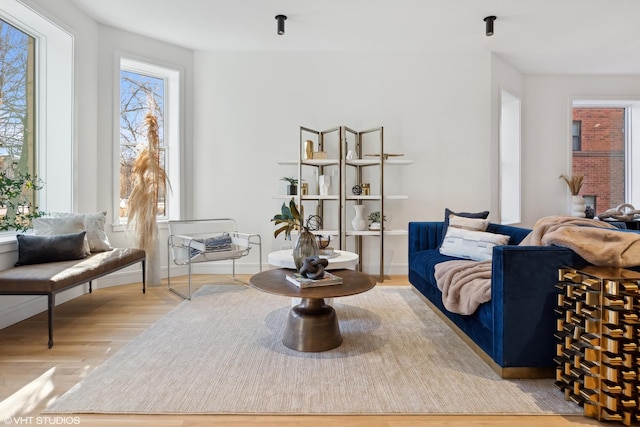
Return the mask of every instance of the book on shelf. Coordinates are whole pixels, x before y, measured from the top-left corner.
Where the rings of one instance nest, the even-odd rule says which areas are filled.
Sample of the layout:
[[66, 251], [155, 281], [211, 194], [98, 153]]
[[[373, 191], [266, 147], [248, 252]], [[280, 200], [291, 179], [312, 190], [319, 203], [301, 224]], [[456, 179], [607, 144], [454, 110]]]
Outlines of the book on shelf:
[[342, 278], [331, 273], [325, 271], [324, 276], [320, 279], [310, 279], [298, 273], [288, 273], [286, 276], [287, 280], [300, 288], [307, 288], [325, 286], [337, 285], [342, 284]]

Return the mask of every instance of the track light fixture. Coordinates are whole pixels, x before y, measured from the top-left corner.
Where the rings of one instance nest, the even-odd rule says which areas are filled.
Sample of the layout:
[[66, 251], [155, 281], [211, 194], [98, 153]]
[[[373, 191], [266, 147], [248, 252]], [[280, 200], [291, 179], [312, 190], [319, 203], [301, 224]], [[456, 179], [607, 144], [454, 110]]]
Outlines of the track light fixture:
[[279, 14], [279, 15], [274, 16], [277, 21], [277, 31], [278, 35], [283, 35], [285, 31], [285, 22], [284, 22], [287, 18], [287, 16]]
[[494, 33], [494, 21], [497, 19], [496, 16], [488, 16], [484, 18], [485, 24], [486, 22], [485, 28], [486, 26], [485, 32], [486, 36], [492, 36]]

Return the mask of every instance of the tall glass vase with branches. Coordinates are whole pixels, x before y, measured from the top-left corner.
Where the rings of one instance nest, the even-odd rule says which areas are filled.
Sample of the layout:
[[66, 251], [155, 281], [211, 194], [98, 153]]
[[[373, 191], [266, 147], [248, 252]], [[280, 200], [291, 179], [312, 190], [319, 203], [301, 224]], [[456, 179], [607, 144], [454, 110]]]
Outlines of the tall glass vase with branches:
[[133, 165], [132, 172], [133, 184], [128, 205], [128, 226], [132, 231], [138, 247], [145, 250], [147, 254], [147, 264], [148, 268], [147, 281], [149, 285], [160, 285], [160, 269], [157, 220], [159, 195], [161, 192], [165, 193], [169, 184], [167, 175], [161, 164], [160, 158], [158, 121], [155, 113], [154, 103], [151, 97], [149, 104], [149, 111], [145, 117], [145, 125], [147, 129], [147, 145], [142, 148]]

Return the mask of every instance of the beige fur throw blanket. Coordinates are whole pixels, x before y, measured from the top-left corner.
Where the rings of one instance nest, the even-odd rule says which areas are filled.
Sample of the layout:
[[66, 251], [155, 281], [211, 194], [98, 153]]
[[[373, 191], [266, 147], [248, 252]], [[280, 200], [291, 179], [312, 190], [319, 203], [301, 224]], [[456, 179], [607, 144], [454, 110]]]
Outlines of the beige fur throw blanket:
[[460, 314], [467, 315], [474, 313], [480, 304], [487, 302], [491, 299], [491, 274], [492, 264], [491, 260], [483, 261], [456, 260], [439, 263], [435, 267], [435, 276], [438, 287], [442, 293], [442, 300], [445, 307], [448, 311]]
[[556, 216], [549, 216], [537, 221], [531, 233], [521, 242], [520, 246], [554, 245], [571, 249], [591, 264], [600, 266], [621, 267], [630, 267], [640, 265], [640, 233], [616, 232], [617, 228], [602, 221], [583, 218]]

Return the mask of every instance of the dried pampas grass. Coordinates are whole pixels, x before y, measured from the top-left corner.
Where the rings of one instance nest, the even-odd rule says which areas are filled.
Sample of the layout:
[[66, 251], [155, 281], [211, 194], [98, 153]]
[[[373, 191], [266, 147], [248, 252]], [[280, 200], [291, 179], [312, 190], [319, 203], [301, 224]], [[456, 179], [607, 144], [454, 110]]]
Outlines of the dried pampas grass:
[[583, 179], [584, 179], [583, 175], [576, 175], [569, 177], [563, 174], [558, 178], [562, 178], [567, 184], [572, 195], [578, 195], [581, 188], [583, 184]]
[[145, 116], [145, 124], [147, 128], [148, 145], [140, 152], [132, 168], [133, 187], [129, 198], [128, 209], [128, 224], [133, 233], [139, 248], [144, 249], [149, 257], [153, 254], [156, 248], [156, 243], [158, 232], [156, 220], [158, 212], [158, 196], [160, 188], [166, 190], [168, 183], [168, 178], [160, 163], [158, 124], [156, 116], [150, 112]]

